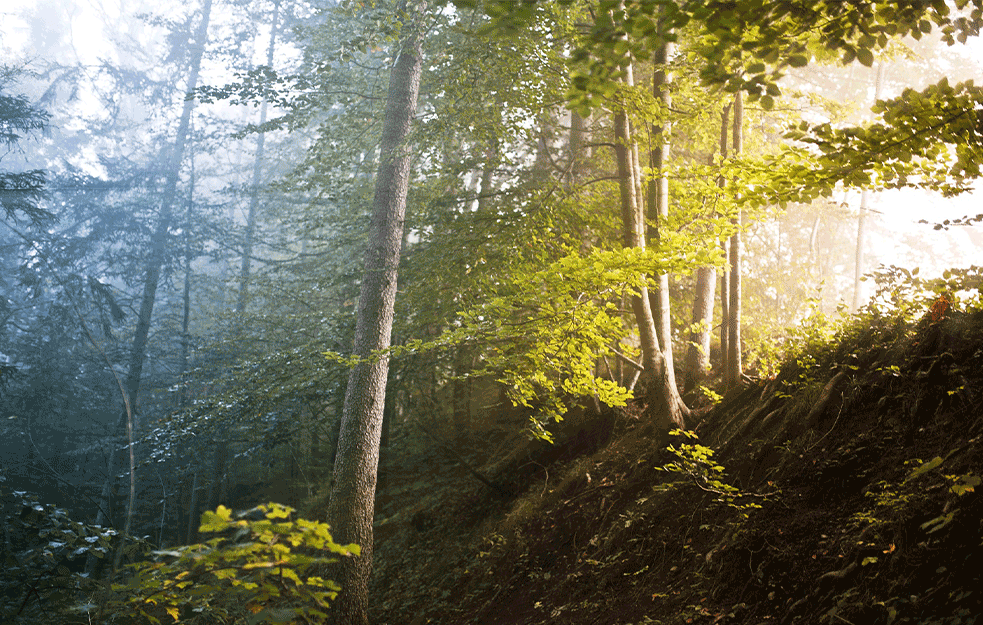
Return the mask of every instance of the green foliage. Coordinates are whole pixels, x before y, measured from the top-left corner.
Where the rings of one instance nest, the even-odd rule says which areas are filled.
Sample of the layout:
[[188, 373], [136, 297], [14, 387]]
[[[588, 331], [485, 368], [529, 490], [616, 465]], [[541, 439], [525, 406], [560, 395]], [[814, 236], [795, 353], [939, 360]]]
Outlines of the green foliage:
[[[10, 87], [16, 80], [21, 71], [5, 65], [0, 65], [0, 145], [9, 150], [26, 137], [41, 134], [49, 123], [49, 113], [31, 102], [26, 96], [9, 93]], [[36, 227], [53, 221], [54, 215], [40, 206], [48, 176], [44, 170], [36, 169], [22, 172], [11, 172], [0, 170], [0, 208], [4, 217], [12, 223], [23, 215], [27, 217]]]
[[844, 185], [873, 189], [888, 189], [914, 187], [931, 189], [950, 196], [970, 190], [981, 173], [980, 164], [983, 160], [983, 133], [978, 120], [978, 111], [983, 103], [983, 89], [970, 81], [952, 85], [945, 78], [919, 92], [908, 88], [897, 98], [877, 102], [871, 110], [880, 117], [878, 122], [862, 127], [836, 128], [829, 124], [811, 125], [804, 121], [787, 133], [786, 138], [800, 142], [810, 147], [810, 151], [792, 150], [784, 157], [788, 178], [801, 178], [806, 194], [821, 191], [825, 196], [830, 181], [841, 181]]
[[326, 524], [302, 519], [290, 520], [293, 509], [273, 503], [256, 508], [264, 517], [258, 520], [235, 519], [229, 509], [221, 505], [216, 511], [203, 513], [200, 531], [217, 535], [204, 543], [156, 552], [161, 561], [131, 565], [132, 574], [127, 583], [112, 586], [121, 596], [108, 606], [118, 615], [136, 618], [144, 622], [199, 623], [240, 619], [246, 623], [310, 623], [326, 618], [329, 601], [335, 598], [340, 588], [336, 583], [314, 574], [319, 567], [337, 560], [332, 556], [353, 557], [360, 553], [357, 545], [341, 546], [334, 542]]
[[[952, 309], [968, 311], [979, 310], [983, 307], [983, 297], [980, 290], [983, 285], [983, 267], [973, 266], [966, 268], [945, 270], [940, 278], [922, 278], [918, 268], [910, 269], [893, 266], [882, 266], [870, 274], [877, 288], [867, 308], [873, 313], [897, 314], [910, 320], [935, 310], [935, 320], [947, 314]], [[945, 310], [938, 310], [939, 302], [944, 299], [946, 303]]]
[[[80, 574], [88, 556], [103, 558], [112, 551], [117, 531], [72, 521], [66, 510], [40, 501], [27, 493], [19, 491], [11, 492], [2, 487], [3, 476], [0, 475], [0, 503], [2, 507], [5, 539], [0, 547], [3, 571], [0, 581], [0, 621], [7, 623], [28, 622], [39, 614], [73, 610], [80, 592], [92, 592], [99, 582]], [[145, 544], [137, 542], [132, 547], [141, 550], [145, 549]]]
[[[701, 490], [715, 495], [715, 502], [738, 510], [743, 518], [747, 518], [751, 510], [761, 508], [761, 505], [751, 499], [752, 495], [724, 481], [725, 468], [713, 458], [714, 450], [696, 442], [692, 443], [682, 443], [677, 446], [671, 444], [666, 448], [676, 459], [656, 468], [658, 470], [681, 474]], [[684, 430], [674, 429], [669, 434], [697, 442], [698, 437], [695, 433]]]
[[[959, 8], [973, 7], [967, 14], [955, 15], [942, 0], [917, 0], [900, 4], [887, 1], [857, 3], [784, 1], [778, 2], [715, 0], [658, 0], [622, 3], [608, 0], [600, 3], [592, 29], [571, 56], [578, 70], [574, 75], [570, 101], [571, 107], [589, 109], [600, 99], [610, 96], [611, 84], [630, 57], [645, 58], [665, 40], [676, 41], [684, 32], [695, 39], [694, 49], [707, 61], [700, 73], [704, 83], [723, 85], [727, 91], [745, 90], [751, 102], [758, 101], [768, 110], [781, 90], [777, 83], [786, 67], [804, 67], [815, 57], [838, 58], [845, 64], [857, 61], [868, 67], [874, 63], [875, 53], [889, 46], [892, 40], [909, 36], [917, 39], [937, 29], [946, 43], [963, 42], [978, 33], [983, 20], [983, 0], [960, 0]], [[515, 28], [534, 17], [536, 3], [499, 2], [491, 4], [488, 10], [505, 28]]]
[[[873, 500], [873, 508], [855, 513], [851, 518], [851, 522], [858, 526], [872, 525], [877, 526], [885, 525], [904, 517], [907, 513], [907, 509], [914, 507], [915, 502], [925, 500], [928, 496], [923, 480], [930, 478], [936, 480], [941, 479], [950, 493], [958, 498], [973, 492], [981, 482], [981, 478], [971, 472], [956, 474], [942, 473], [941, 468], [952, 452], [945, 457], [937, 456], [928, 461], [914, 459], [904, 463], [916, 465], [899, 484], [881, 480], [865, 495]], [[952, 521], [956, 513], [953, 509], [920, 524], [920, 528], [930, 534], [940, 531]]]

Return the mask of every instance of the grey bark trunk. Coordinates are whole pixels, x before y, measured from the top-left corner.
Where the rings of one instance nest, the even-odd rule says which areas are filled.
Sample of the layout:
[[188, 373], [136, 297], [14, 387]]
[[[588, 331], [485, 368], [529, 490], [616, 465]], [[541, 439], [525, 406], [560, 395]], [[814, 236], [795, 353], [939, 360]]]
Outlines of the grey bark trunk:
[[[679, 395], [675, 380], [666, 364], [664, 353], [659, 344], [656, 327], [647, 288], [643, 287], [632, 298], [632, 310], [637, 322], [647, 384], [646, 393], [650, 403], [650, 412], [655, 419], [656, 429], [666, 431], [673, 427], [685, 427], [685, 417], [689, 412]], [[646, 244], [644, 204], [640, 195], [641, 187], [637, 156], [637, 145], [626, 113], [622, 110], [616, 113], [614, 118], [615, 148], [617, 159], [623, 230], [623, 246], [628, 247], [644, 248]], [[625, 81], [629, 86], [633, 84], [632, 68], [630, 63], [625, 69]]]
[[[406, 140], [416, 110], [422, 66], [422, 34], [418, 23], [408, 23], [405, 38], [390, 77], [380, 148], [381, 160], [376, 180], [373, 210], [356, 321], [354, 355], [364, 360], [352, 368], [347, 385], [328, 515], [335, 538], [343, 544], [356, 543], [361, 547], [361, 556], [343, 560], [342, 591], [339, 598], [340, 622], [349, 625], [368, 625], [368, 583], [372, 567], [374, 499], [376, 486], [389, 357], [373, 355], [390, 346], [411, 159]], [[423, 5], [417, 5], [418, 17], [425, 9]]]
[[[865, 233], [866, 229], [866, 216], [868, 209], [868, 190], [864, 189], [861, 195], [861, 202], [858, 216], [855, 258], [855, 281], [851, 308], [856, 311], [859, 307], [861, 298], [864, 261]], [[878, 64], [875, 82], [875, 100], [880, 99], [883, 83], [884, 65], [882, 61]]]
[[592, 155], [592, 151], [589, 145], [590, 139], [590, 118], [583, 118], [575, 112], [571, 112], [571, 128], [569, 138], [569, 179], [571, 184], [577, 184], [583, 181], [586, 169]]
[[697, 272], [696, 293], [694, 298], [692, 315], [693, 323], [700, 325], [690, 334], [686, 362], [686, 374], [684, 388], [686, 393], [692, 392], [701, 383], [707, 378], [709, 369], [709, 360], [716, 279], [716, 272], [714, 267], [700, 267]]
[[[740, 229], [742, 225], [742, 210], [735, 219], [738, 229], [731, 238], [730, 244], [729, 311], [728, 325], [727, 388], [739, 387], [742, 375], [741, 302], [742, 239]], [[739, 91], [735, 94], [733, 128], [733, 153], [739, 155], [743, 148], [743, 93]]]
[[[698, 324], [698, 329], [691, 333], [686, 360], [686, 375], [684, 387], [686, 393], [690, 393], [704, 380], [708, 377], [710, 366], [710, 350], [713, 320], [716, 278], [716, 271], [714, 267], [701, 267], [697, 273], [697, 281], [693, 307], [692, 324]], [[726, 159], [728, 148], [728, 136], [730, 103], [722, 110], [719, 143], [720, 156]], [[721, 326], [722, 346], [726, 341], [726, 314]], [[718, 176], [717, 187], [723, 187], [724, 179]], [[711, 156], [710, 163], [714, 162]]]
[[198, 479], [199, 471], [195, 470], [193, 477], [188, 510], [188, 524], [186, 530], [186, 537], [185, 544], [191, 544], [197, 540], [197, 536], [199, 524], [198, 519], [198, 492], [199, 488]]
[[181, 345], [180, 368], [179, 372], [180, 388], [178, 400], [178, 409], [184, 409], [188, 401], [188, 392], [186, 376], [190, 363], [190, 330], [192, 255], [191, 234], [194, 230], [193, 226], [194, 186], [195, 181], [194, 170], [194, 160], [192, 155], [192, 172], [190, 178], [184, 229], [185, 248], [184, 252], [185, 270], [182, 299], [182, 322]]
[[[653, 146], [650, 152], [650, 165], [655, 175], [648, 184], [647, 209], [648, 218], [653, 225], [649, 235], [651, 240], [657, 244], [661, 244], [661, 229], [665, 227], [669, 211], [669, 181], [664, 169], [669, 159], [671, 126], [668, 117], [672, 102], [670, 87], [672, 79], [668, 66], [672, 53], [672, 43], [664, 42], [654, 56], [655, 69], [653, 75], [653, 95], [664, 104], [666, 119], [662, 125], [654, 124], [652, 128]], [[652, 305], [660, 345], [662, 349], [669, 375], [675, 377], [673, 360], [669, 282], [669, 274], [661, 274], [657, 276], [658, 287], [655, 291]]]
[[729, 239], [721, 241], [721, 247], [725, 264], [721, 272], [720, 285], [721, 312], [720, 339], [720, 379], [726, 389], [728, 379], [729, 349], [730, 339], [729, 335], [730, 315], [729, 299], [730, 295], [729, 247]]

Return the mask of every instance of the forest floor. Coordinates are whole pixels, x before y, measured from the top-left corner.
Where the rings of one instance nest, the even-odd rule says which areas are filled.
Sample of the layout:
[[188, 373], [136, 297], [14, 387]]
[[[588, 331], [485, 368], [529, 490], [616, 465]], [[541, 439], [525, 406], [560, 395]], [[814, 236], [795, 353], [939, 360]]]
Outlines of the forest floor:
[[693, 430], [700, 438], [674, 437], [671, 451], [653, 435], [637, 405], [616, 413], [574, 415], [554, 446], [525, 443], [514, 427], [483, 433], [484, 454], [464, 454], [496, 487], [483, 485], [436, 445], [413, 445], [428, 452], [401, 457], [379, 506], [372, 622], [382, 625], [677, 624], [811, 623], [861, 625], [904, 623], [970, 625], [983, 613], [983, 500], [977, 487], [983, 468], [983, 312], [927, 316], [913, 325], [888, 318], [865, 319], [830, 344], [813, 346], [785, 364], [776, 377], [750, 383], [698, 418]]

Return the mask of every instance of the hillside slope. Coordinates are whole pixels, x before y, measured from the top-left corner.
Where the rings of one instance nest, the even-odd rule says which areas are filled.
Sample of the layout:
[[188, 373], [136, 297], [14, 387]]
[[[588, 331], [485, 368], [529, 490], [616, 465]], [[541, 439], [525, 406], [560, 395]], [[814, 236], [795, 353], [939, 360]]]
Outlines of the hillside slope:
[[[380, 532], [373, 623], [422, 625], [708, 623], [972, 624], [983, 611], [983, 499], [976, 490], [983, 467], [980, 439], [983, 422], [983, 313], [951, 313], [911, 324], [874, 316], [846, 331], [833, 344], [813, 346], [786, 364], [775, 378], [757, 382], [726, 398], [694, 427], [700, 441], [676, 436], [668, 452], [631, 413], [582, 420], [580, 431], [548, 454], [534, 448], [482, 470], [506, 487], [499, 493], [453, 473], [452, 462], [431, 470], [444, 476], [430, 491], [406, 495], [405, 514], [396, 513]], [[672, 462], [680, 471], [659, 470]], [[716, 451], [709, 457], [699, 443]]]

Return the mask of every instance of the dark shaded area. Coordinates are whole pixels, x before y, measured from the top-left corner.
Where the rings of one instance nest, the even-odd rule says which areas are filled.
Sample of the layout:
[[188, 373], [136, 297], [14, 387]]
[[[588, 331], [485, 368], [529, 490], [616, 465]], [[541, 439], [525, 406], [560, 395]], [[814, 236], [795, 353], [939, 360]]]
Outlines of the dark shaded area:
[[[649, 439], [638, 405], [621, 417], [585, 418], [550, 453], [517, 445], [509, 459], [478, 467], [518, 492], [507, 502], [477, 484], [437, 477], [427, 496], [396, 495], [379, 530], [374, 622], [423, 624], [644, 623], [971, 623], [981, 612], [983, 501], [975, 490], [983, 460], [981, 448], [983, 373], [983, 313], [952, 313], [934, 319], [931, 315], [910, 326], [890, 317], [862, 317], [833, 344], [810, 347], [809, 358], [788, 362], [774, 379], [759, 381], [733, 393], [701, 420], [696, 430], [727, 470], [726, 479], [746, 493], [731, 506], [687, 476], [655, 470], [674, 457]], [[449, 477], [459, 470], [447, 463], [430, 466], [431, 473]]]

